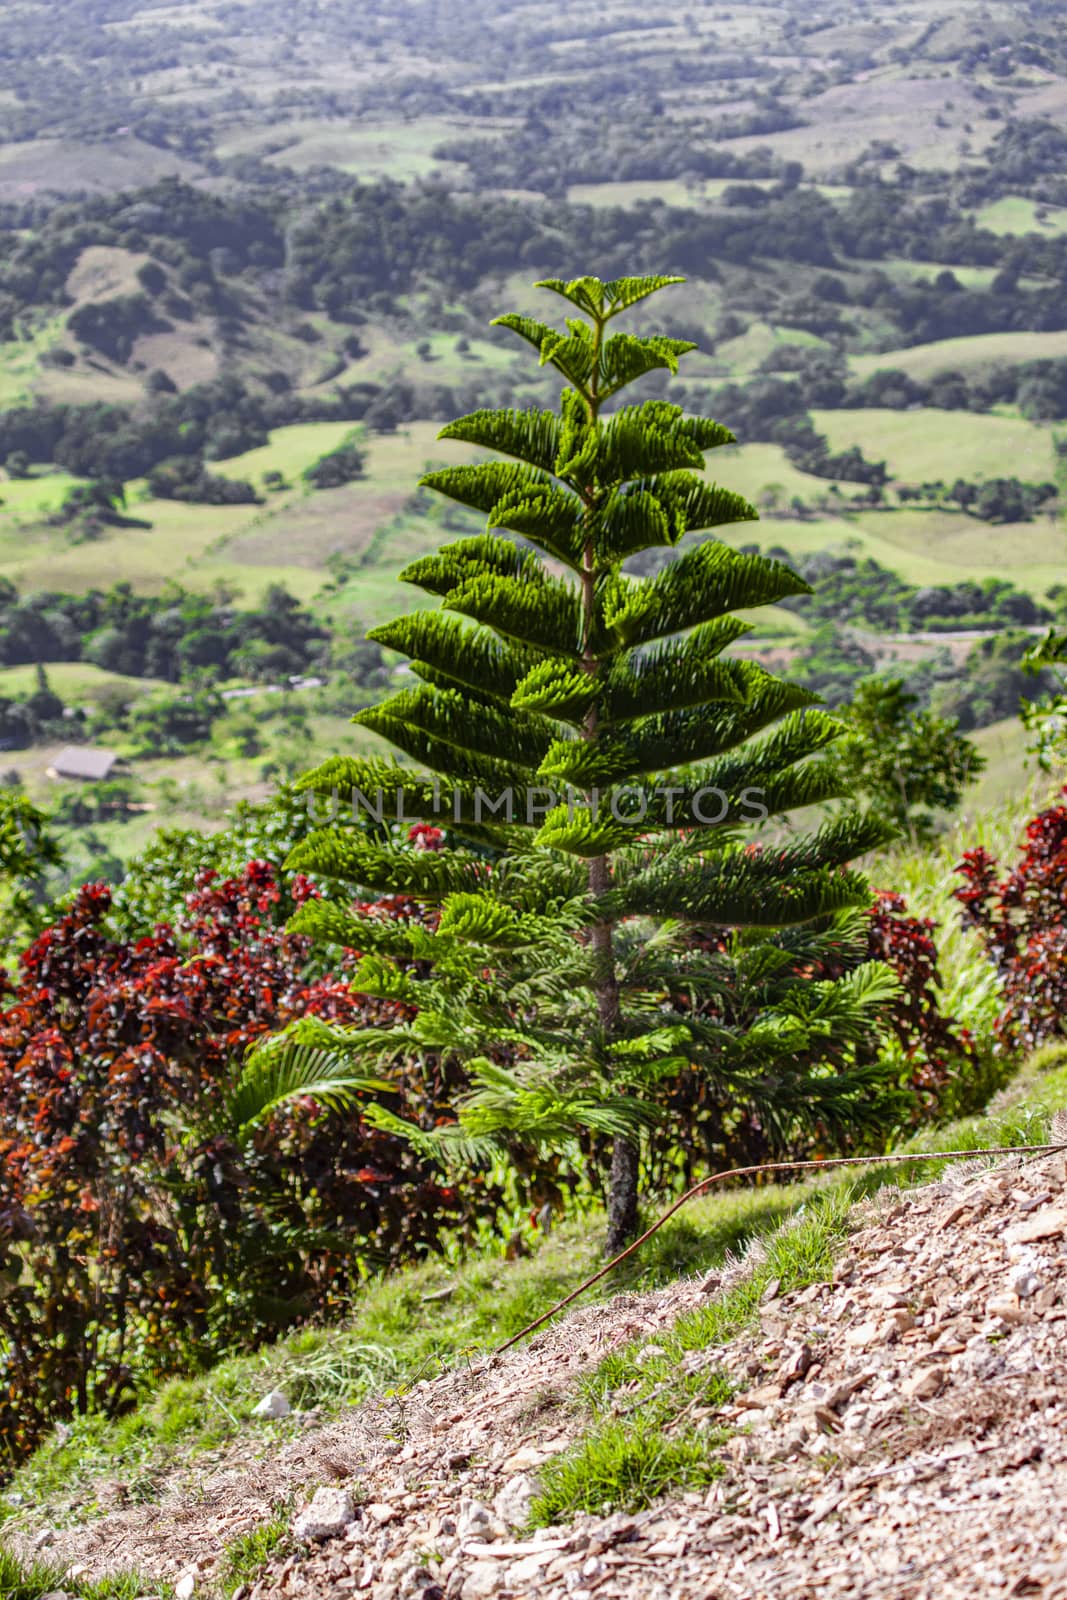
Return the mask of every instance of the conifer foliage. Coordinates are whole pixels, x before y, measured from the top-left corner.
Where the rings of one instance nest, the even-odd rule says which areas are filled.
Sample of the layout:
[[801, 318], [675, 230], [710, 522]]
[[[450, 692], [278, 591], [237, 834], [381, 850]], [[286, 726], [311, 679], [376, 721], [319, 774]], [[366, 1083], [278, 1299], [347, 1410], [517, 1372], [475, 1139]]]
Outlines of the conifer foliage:
[[[289, 864], [340, 886], [341, 894], [302, 907], [294, 930], [364, 953], [354, 981], [366, 994], [405, 1003], [403, 1022], [353, 1031], [309, 1019], [267, 1049], [316, 1048], [381, 1072], [415, 1055], [440, 1054], [462, 1063], [470, 1081], [453, 1126], [428, 1132], [407, 1123], [408, 1137], [459, 1163], [523, 1150], [526, 1160], [584, 1142], [610, 1152], [608, 1248], [622, 1244], [636, 1228], [642, 1134], [661, 1114], [665, 1086], [682, 1070], [701, 1073], [776, 1124], [839, 1129], [862, 1123], [873, 1069], [856, 1065], [850, 1049], [895, 991], [888, 968], [863, 960], [857, 912], [871, 901], [865, 879], [847, 864], [886, 837], [882, 825], [850, 811], [801, 836], [766, 822], [836, 796], [834, 768], [820, 756], [839, 729], [806, 692], [729, 650], [748, 630], [736, 613], [808, 590], [787, 565], [730, 548], [712, 530], [757, 516], [748, 502], [707, 478], [705, 453], [735, 441], [728, 429], [659, 398], [631, 401], [623, 392], [653, 371], [676, 372], [689, 341], [617, 331], [620, 315], [678, 278], [580, 279], [539, 284], [568, 303], [564, 329], [517, 314], [499, 318], [564, 379], [559, 410], [475, 411], [441, 433], [494, 457], [429, 473], [424, 485], [486, 516], [487, 530], [415, 561], [402, 576], [441, 602], [376, 630], [370, 637], [409, 656], [417, 685], [356, 716], [415, 764], [337, 756], [302, 781], [317, 796], [343, 796], [346, 810], [298, 846]], [[355, 809], [384, 802], [447, 832], [441, 848], [378, 840], [347, 817], [349, 796]], [[404, 926], [346, 909], [355, 892], [409, 895], [433, 914]], [[767, 996], [738, 1026], [725, 998], [739, 970]], [[676, 558], [651, 579], [627, 575], [627, 559], [654, 547], [680, 547]], [[841, 950], [841, 977], [813, 977], [828, 948]], [[388, 1111], [363, 1108], [393, 1127]]]

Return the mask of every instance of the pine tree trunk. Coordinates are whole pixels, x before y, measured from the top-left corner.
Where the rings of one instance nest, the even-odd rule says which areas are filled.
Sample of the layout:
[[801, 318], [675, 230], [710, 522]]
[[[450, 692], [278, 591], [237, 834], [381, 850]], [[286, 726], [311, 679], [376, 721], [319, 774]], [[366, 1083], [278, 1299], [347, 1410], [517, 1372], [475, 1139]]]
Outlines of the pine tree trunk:
[[[604, 1253], [609, 1257], [616, 1255], [636, 1233], [638, 1218], [638, 1178], [639, 1152], [635, 1142], [619, 1136], [614, 1141], [607, 1200], [608, 1224]], [[610, 919], [594, 926], [591, 933], [598, 1018], [605, 1044], [610, 1042], [616, 1032], [619, 1014], [619, 990], [615, 964], [614, 931]], [[595, 676], [600, 666], [590, 644], [595, 618], [595, 551], [591, 541], [586, 543], [582, 575], [583, 629], [583, 654], [586, 671]], [[597, 898], [611, 889], [610, 858], [605, 855], [589, 861], [589, 888]], [[603, 324], [597, 324], [595, 354], [590, 382], [590, 417], [595, 422], [599, 413], [598, 376]], [[594, 743], [600, 735], [596, 707], [590, 709], [581, 736]], [[586, 491], [586, 503], [591, 511], [596, 502], [596, 490]]]
[[610, 1258], [620, 1253], [636, 1234], [638, 1223], [638, 1172], [639, 1152], [635, 1142], [618, 1136], [614, 1143], [607, 1204], [608, 1226], [604, 1253]]
[[[638, 1218], [638, 1148], [631, 1140], [618, 1136], [614, 1142], [608, 1192], [608, 1228], [604, 1250], [608, 1257], [618, 1254], [636, 1233]], [[619, 999], [612, 926], [606, 922], [593, 927], [591, 941], [595, 961], [598, 1019], [607, 1039], [613, 1034], [618, 1021]], [[589, 874], [590, 889], [594, 895], [604, 894], [611, 886], [608, 857], [600, 857], [590, 861]]]

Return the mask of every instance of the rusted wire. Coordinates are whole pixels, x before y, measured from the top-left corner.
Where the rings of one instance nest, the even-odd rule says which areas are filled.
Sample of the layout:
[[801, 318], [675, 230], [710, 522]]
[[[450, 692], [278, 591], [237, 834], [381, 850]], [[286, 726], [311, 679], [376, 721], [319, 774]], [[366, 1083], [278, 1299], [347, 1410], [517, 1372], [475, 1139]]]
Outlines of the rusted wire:
[[950, 1160], [1013, 1154], [1048, 1154], [1067, 1150], [1067, 1145], [1059, 1143], [1044, 1145], [1017, 1145], [955, 1151], [832, 1158], [824, 1160], [786, 1161], [728, 1170], [705, 1178], [685, 1193], [650, 1227], [621, 1252], [551, 1308], [493, 1351], [493, 1356], [499, 1356], [544, 1325], [633, 1254], [685, 1205], [715, 1184], [730, 1178], [803, 1170], [821, 1171], [848, 1166], [864, 1166]]

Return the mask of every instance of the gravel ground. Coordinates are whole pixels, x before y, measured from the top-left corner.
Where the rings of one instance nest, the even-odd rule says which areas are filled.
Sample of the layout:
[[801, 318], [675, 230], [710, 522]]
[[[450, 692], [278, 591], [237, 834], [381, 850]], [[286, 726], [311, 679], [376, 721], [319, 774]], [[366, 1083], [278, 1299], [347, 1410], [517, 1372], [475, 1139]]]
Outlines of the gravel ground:
[[294, 1493], [303, 1539], [235, 1600], [319, 1600], [348, 1594], [373, 1600], [477, 1600], [491, 1596], [545, 1600], [794, 1600], [810, 1596], [859, 1600], [953, 1600], [1030, 1595], [1067, 1600], [1067, 1538], [1059, 1512], [1067, 1492], [1067, 1166], [1061, 1155], [956, 1169], [942, 1182], [865, 1203], [832, 1282], [781, 1297], [769, 1286], [758, 1323], [726, 1348], [693, 1353], [691, 1370], [728, 1371], [736, 1387], [730, 1403], [699, 1413], [726, 1471], [706, 1493], [681, 1495], [636, 1515], [584, 1516], [569, 1526], [522, 1534], [537, 1470], [582, 1429], [573, 1387], [609, 1350], [660, 1334], [679, 1314], [729, 1287], [745, 1264], [713, 1278], [583, 1309], [506, 1355], [444, 1376], [304, 1434], [262, 1459], [228, 1455], [190, 1501], [187, 1480], [150, 1507], [120, 1507], [94, 1524], [57, 1535], [50, 1551], [93, 1573], [130, 1564], [180, 1582], [180, 1595], [209, 1594], [223, 1545]]

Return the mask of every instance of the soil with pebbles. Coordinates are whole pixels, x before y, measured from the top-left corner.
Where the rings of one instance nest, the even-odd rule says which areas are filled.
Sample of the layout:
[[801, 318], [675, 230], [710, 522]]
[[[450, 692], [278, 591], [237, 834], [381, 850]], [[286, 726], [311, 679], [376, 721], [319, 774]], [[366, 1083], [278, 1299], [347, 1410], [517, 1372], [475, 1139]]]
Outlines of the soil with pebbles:
[[1059, 1510], [1067, 1496], [1067, 1167], [1059, 1155], [957, 1168], [936, 1184], [882, 1194], [861, 1206], [833, 1281], [780, 1297], [770, 1284], [755, 1325], [728, 1345], [689, 1358], [733, 1378], [733, 1399], [699, 1416], [726, 1470], [708, 1492], [677, 1495], [635, 1515], [580, 1516], [572, 1525], [523, 1534], [538, 1469], [582, 1430], [574, 1384], [611, 1350], [638, 1339], [652, 1345], [678, 1315], [728, 1288], [745, 1263], [719, 1276], [581, 1309], [508, 1354], [419, 1384], [402, 1396], [360, 1407], [330, 1426], [311, 1426], [265, 1459], [250, 1460], [235, 1448], [199, 1485], [195, 1502], [176, 1485], [153, 1507], [120, 1506], [94, 1523], [57, 1534], [50, 1550], [92, 1573], [127, 1565], [180, 1582], [179, 1594], [210, 1594], [222, 1548], [287, 1498], [304, 1510], [315, 1489], [333, 1489], [315, 1504], [336, 1518], [336, 1533], [283, 1552], [237, 1600], [315, 1600], [351, 1595], [372, 1600], [589, 1600], [807, 1600], [951, 1600], [1032, 1595], [1067, 1600], [1067, 1536]]

